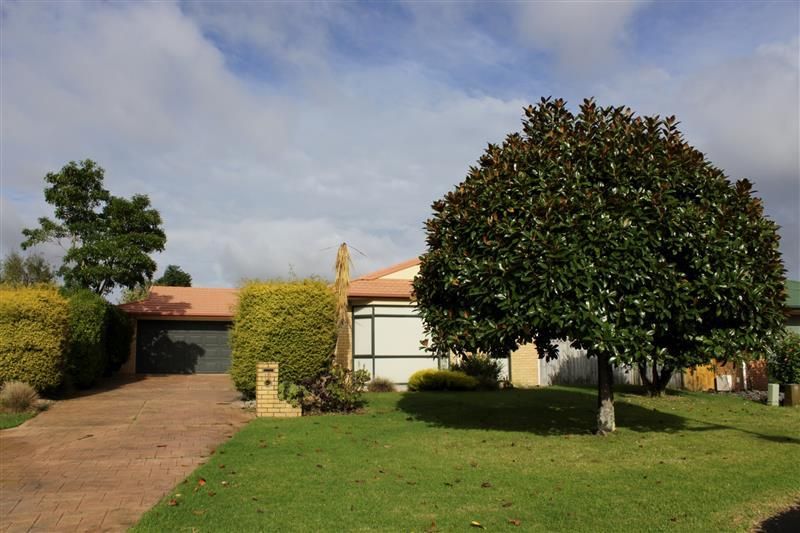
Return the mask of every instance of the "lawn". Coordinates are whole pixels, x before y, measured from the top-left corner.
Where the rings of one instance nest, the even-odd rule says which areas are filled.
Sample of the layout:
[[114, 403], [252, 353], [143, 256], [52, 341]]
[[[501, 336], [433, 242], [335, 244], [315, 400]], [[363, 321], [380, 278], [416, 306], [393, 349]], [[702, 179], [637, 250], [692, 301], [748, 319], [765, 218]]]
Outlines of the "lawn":
[[768, 407], [735, 397], [687, 392], [655, 400], [632, 393], [617, 395], [618, 432], [605, 438], [591, 435], [596, 397], [590, 389], [554, 387], [544, 389], [470, 393], [371, 394], [365, 414], [253, 421], [217, 450], [211, 459], [144, 516], [134, 531], [469, 531], [473, 520], [489, 530], [568, 531], [747, 531], [757, 521], [800, 499], [800, 409]]
[[33, 412], [26, 412], [22, 413], [0, 413], [0, 430], [5, 429], [12, 428], [20, 425], [29, 419], [34, 417], [37, 414]]

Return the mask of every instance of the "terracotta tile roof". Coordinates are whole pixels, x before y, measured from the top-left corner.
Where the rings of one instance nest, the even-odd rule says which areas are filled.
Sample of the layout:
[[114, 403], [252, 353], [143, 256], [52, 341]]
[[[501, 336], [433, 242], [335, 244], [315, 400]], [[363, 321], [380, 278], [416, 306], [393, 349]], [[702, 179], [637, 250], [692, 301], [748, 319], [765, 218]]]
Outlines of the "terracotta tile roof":
[[119, 305], [120, 308], [130, 314], [140, 316], [172, 316], [223, 318], [232, 318], [238, 299], [238, 289], [232, 288], [209, 288], [153, 286], [147, 298], [140, 301]]
[[412, 280], [384, 279], [364, 279], [360, 278], [351, 282], [348, 294], [350, 298], [371, 298], [412, 299]]
[[419, 258], [414, 258], [374, 272], [359, 277], [356, 281], [361, 280], [372, 280], [380, 278], [390, 274], [392, 274], [416, 265], [420, 264]]

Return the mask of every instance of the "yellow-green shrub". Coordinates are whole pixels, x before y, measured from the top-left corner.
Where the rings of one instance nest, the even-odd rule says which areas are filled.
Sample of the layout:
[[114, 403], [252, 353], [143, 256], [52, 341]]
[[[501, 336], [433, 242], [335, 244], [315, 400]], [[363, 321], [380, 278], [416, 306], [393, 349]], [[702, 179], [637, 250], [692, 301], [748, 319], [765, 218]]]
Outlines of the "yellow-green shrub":
[[331, 365], [336, 335], [334, 316], [335, 298], [332, 290], [322, 281], [308, 279], [288, 282], [250, 282], [241, 289], [231, 334], [232, 362], [230, 372], [237, 389], [248, 396], [255, 393], [255, 372], [257, 361], [275, 361], [280, 363], [280, 381], [286, 383], [300, 383], [316, 378]]
[[1, 287], [0, 292], [0, 382], [19, 381], [27, 383], [39, 391], [54, 389], [62, 383], [65, 365], [65, 350], [68, 337], [68, 302], [53, 288], [17, 288]]
[[478, 380], [460, 371], [428, 369], [424, 369], [416, 372], [409, 378], [408, 387], [409, 391], [430, 391], [447, 390], [454, 391], [475, 390], [479, 385]]
[[106, 345], [105, 338], [107, 314], [110, 306], [104, 298], [87, 289], [80, 289], [69, 294], [69, 341], [67, 355], [67, 371], [74, 384], [82, 388], [91, 387], [104, 372], [107, 364]]

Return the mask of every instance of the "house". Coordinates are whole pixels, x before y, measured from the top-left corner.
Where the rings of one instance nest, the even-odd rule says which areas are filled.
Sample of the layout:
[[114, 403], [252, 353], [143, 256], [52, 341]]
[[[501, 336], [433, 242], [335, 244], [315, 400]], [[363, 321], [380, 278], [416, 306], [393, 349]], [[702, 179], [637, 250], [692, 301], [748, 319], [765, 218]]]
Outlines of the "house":
[[786, 283], [786, 290], [787, 294], [786, 303], [786, 328], [800, 335], [800, 281], [792, 280], [788, 280]]
[[[146, 300], [120, 305], [136, 322], [135, 336], [131, 349], [131, 356], [122, 371], [130, 373], [215, 373], [228, 371], [231, 358], [228, 334], [237, 300], [237, 289], [153, 286]], [[335, 356], [338, 363], [348, 368], [365, 368], [374, 376], [387, 378], [400, 385], [405, 384], [411, 374], [420, 369], [445, 367], [450, 363], [433, 357], [422, 349], [423, 326], [412, 299], [412, 281], [419, 269], [419, 259], [413, 259], [352, 280], [349, 291], [350, 327], [338, 336]], [[502, 361], [504, 376], [518, 386], [539, 385], [539, 360], [534, 345], [525, 345]]]

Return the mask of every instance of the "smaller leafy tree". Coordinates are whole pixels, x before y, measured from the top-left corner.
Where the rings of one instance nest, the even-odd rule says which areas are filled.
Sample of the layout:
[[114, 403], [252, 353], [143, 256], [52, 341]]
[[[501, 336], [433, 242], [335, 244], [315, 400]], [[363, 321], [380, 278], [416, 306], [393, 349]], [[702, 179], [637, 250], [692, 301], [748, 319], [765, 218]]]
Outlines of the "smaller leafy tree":
[[800, 384], [800, 335], [793, 332], [787, 331], [781, 338], [768, 358], [768, 370], [771, 379], [782, 384]]
[[184, 271], [177, 265], [168, 265], [165, 270], [164, 274], [153, 283], [156, 285], [182, 287], [191, 287], [192, 283], [192, 279], [191, 275]]
[[4, 258], [0, 267], [0, 283], [16, 286], [29, 286], [53, 283], [55, 279], [55, 274], [50, 264], [39, 254], [31, 254], [23, 258], [18, 252], [12, 252]]
[[26, 240], [21, 244], [24, 249], [46, 242], [57, 242], [67, 249], [58, 272], [68, 288], [85, 288], [103, 296], [118, 286], [132, 288], [151, 279], [157, 265], [149, 254], [164, 250], [166, 240], [159, 212], [151, 206], [149, 198], [144, 195], [134, 195], [129, 199], [111, 195], [103, 186], [104, 170], [93, 161], [88, 159], [77, 163], [72, 161], [57, 172], [49, 172], [44, 179], [47, 184], [44, 190], [45, 200], [54, 207], [55, 220], [44, 217], [39, 219], [39, 227], [22, 230]]

